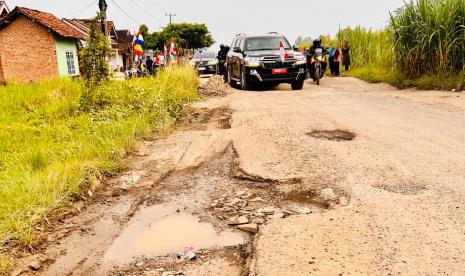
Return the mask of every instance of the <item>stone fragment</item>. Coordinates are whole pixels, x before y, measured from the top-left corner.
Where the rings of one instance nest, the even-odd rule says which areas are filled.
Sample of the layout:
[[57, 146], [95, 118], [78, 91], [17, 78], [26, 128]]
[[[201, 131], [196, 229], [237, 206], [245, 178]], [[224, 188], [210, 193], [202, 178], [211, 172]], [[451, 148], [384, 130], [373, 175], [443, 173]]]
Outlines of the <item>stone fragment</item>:
[[254, 223], [250, 223], [252, 224], [246, 224], [238, 226], [239, 229], [245, 232], [252, 233], [254, 234], [258, 232], [258, 225]]
[[280, 219], [285, 217], [285, 214], [283, 213], [276, 213], [270, 217], [273, 219]]
[[331, 188], [325, 188], [320, 191], [320, 195], [321, 199], [327, 202], [334, 201], [338, 198], [337, 197], [333, 189]]
[[260, 197], [257, 197], [252, 199], [251, 198], [250, 202], [265, 202], [265, 200], [264, 199]]

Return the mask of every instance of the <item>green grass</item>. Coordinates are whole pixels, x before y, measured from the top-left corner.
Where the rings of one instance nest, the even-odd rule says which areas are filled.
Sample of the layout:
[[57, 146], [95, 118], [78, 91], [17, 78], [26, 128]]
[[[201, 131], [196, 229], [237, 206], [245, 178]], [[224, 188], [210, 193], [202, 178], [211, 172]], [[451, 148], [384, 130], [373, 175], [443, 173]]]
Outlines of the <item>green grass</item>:
[[344, 73], [344, 75], [358, 78], [371, 83], [387, 83], [401, 89], [416, 87], [417, 89], [428, 90], [462, 91], [465, 90], [465, 73], [457, 74], [444, 73], [438, 74], [430, 74], [415, 78], [409, 77], [397, 71], [385, 70], [375, 67], [366, 66], [362, 67], [356, 67], [352, 69], [347, 73]]
[[52, 211], [63, 206], [85, 187], [94, 184], [89, 180], [91, 175], [101, 176], [110, 175], [122, 168], [121, 156], [134, 149], [136, 139], [154, 131], [167, 133], [173, 125], [175, 120], [182, 112], [184, 105], [195, 98], [198, 84], [197, 76], [192, 69], [180, 67], [161, 72], [156, 78], [139, 79], [128, 81], [114, 81], [96, 89], [94, 93], [87, 93], [83, 89], [81, 83], [68, 80], [49, 81], [37, 84], [0, 87], [0, 249], [8, 242], [17, 242], [24, 245], [33, 245], [37, 236], [33, 227], [45, 218]]
[[408, 2], [391, 16], [391, 21], [387, 29], [375, 31], [361, 27], [347, 28], [340, 30], [337, 35], [337, 40], [341, 43], [347, 39], [350, 43], [352, 55], [353, 69], [347, 75], [357, 77], [372, 82], [386, 82], [401, 88], [414, 86], [420, 89], [463, 90], [465, 73], [465, 0], [418, 0]]
[[395, 51], [399, 53], [398, 58], [399, 69], [404, 73], [412, 77], [419, 77], [426, 74], [440, 74], [459, 73], [465, 69], [465, 1], [461, 0], [418, 0], [407, 3], [392, 15], [389, 29], [392, 34]]

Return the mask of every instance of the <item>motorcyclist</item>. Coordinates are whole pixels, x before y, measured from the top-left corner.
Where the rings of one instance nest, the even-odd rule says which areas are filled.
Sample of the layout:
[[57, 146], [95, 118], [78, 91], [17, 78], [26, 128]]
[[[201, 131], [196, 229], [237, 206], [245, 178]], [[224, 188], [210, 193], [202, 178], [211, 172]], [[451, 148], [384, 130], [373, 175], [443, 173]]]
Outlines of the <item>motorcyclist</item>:
[[[323, 56], [326, 55], [328, 55], [328, 52], [326, 48], [322, 47], [322, 43], [321, 39], [315, 39], [311, 48], [308, 50], [307, 54], [308, 60], [307, 65], [310, 75], [313, 79], [313, 76], [315, 76], [314, 71], [314, 64], [310, 61], [313, 56], [315, 55], [316, 51], [316, 49], [322, 49], [322, 52]], [[324, 73], [326, 70], [327, 65], [324, 61], [322, 64], [322, 69]]]

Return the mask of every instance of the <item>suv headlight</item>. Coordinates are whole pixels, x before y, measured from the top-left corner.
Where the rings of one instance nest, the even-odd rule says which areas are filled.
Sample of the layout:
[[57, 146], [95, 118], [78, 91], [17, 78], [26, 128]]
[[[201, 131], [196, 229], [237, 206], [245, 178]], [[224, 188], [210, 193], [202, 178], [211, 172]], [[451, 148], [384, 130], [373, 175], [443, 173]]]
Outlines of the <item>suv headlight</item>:
[[246, 64], [246, 66], [251, 67], [259, 67], [260, 65], [260, 57], [246, 57], [244, 60]]
[[306, 63], [306, 59], [304, 55], [300, 53], [296, 53], [294, 56], [296, 60], [296, 64], [298, 65]]
[[218, 60], [211, 60], [213, 61], [209, 61], [208, 64], [209, 65], [211, 66], [214, 65], [218, 64]]

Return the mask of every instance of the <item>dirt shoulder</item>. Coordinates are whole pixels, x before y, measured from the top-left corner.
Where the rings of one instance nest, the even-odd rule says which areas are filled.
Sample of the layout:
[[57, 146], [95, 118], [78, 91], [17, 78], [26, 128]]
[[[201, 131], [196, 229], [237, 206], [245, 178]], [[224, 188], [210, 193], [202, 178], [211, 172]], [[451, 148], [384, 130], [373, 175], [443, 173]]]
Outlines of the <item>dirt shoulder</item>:
[[[294, 92], [284, 85], [277, 91], [245, 92], [236, 91], [224, 97], [209, 99], [195, 104], [177, 132], [162, 140], [146, 141], [140, 145], [137, 156], [130, 163], [128, 171], [115, 178], [102, 189], [76, 205], [70, 215], [61, 221], [58, 229], [51, 230], [45, 243], [30, 257], [20, 260], [16, 274], [37, 273], [47, 275], [121, 275], [232, 275], [278, 275], [401, 274], [462, 274], [465, 252], [464, 214], [465, 146], [465, 95], [452, 93], [399, 91], [385, 85], [372, 85], [350, 78], [324, 79], [321, 87], [307, 83], [303, 92]], [[190, 261], [186, 254], [174, 255], [193, 245], [196, 259]], [[151, 242], [166, 234], [166, 238], [179, 237], [170, 242]]]

